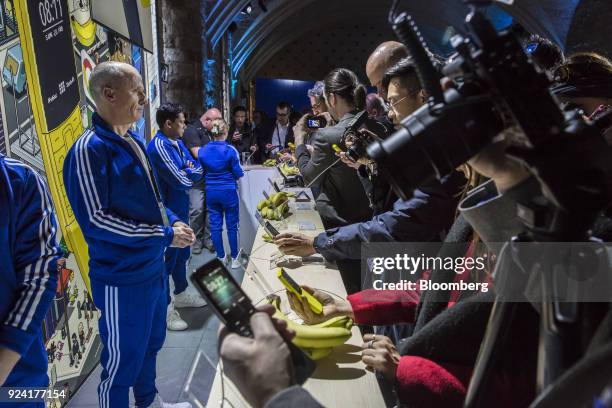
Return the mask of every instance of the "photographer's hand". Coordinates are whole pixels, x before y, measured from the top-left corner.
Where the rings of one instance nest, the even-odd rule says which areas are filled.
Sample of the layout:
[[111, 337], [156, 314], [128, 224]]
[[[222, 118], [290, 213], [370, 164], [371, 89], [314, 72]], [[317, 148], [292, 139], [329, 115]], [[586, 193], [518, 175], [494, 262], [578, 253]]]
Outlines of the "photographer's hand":
[[354, 319], [353, 310], [351, 304], [347, 301], [335, 298], [324, 292], [302, 285], [302, 289], [315, 297], [323, 306], [323, 310], [322, 314], [315, 314], [310, 307], [306, 298], [304, 297], [300, 300], [297, 296], [287, 290], [288, 301], [291, 307], [296, 313], [307, 324], [315, 324], [323, 322], [337, 316], [347, 316]]
[[274, 307], [269, 305], [265, 308], [260, 308], [263, 312], [254, 313], [250, 319], [250, 325], [255, 338], [242, 337], [235, 333], [230, 332], [222, 325], [219, 332], [219, 353], [223, 363], [224, 372], [227, 376], [238, 388], [249, 404], [255, 407], [262, 407], [276, 394], [294, 384], [293, 365], [288, 347], [278, 330], [283, 331], [283, 336], [289, 340], [295, 333], [289, 333], [286, 328], [286, 323], [269, 317], [274, 313]]
[[361, 163], [353, 161], [347, 156], [345, 152], [341, 152], [336, 154], [341, 160], [344, 164], [353, 169], [358, 170], [361, 165]]
[[508, 156], [505, 151], [508, 144], [506, 140], [502, 140], [494, 143], [488, 146], [468, 161], [468, 163], [475, 171], [484, 176], [492, 179], [495, 183], [500, 193], [501, 193], [519, 184], [530, 176], [529, 172], [522, 164]]
[[329, 112], [324, 112], [319, 115], [325, 117], [325, 118], [327, 122], [327, 126], [332, 126], [336, 124], [335, 120], [333, 118]]
[[285, 233], [277, 235], [274, 239], [274, 242], [282, 253], [286, 255], [291, 255], [303, 257], [313, 255], [316, 253], [314, 246], [314, 238], [300, 233]]
[[306, 118], [310, 115], [307, 114], [303, 116], [300, 119], [293, 128], [293, 132], [295, 140], [295, 145], [298, 146], [304, 144], [304, 141], [307, 134], [306, 122]]

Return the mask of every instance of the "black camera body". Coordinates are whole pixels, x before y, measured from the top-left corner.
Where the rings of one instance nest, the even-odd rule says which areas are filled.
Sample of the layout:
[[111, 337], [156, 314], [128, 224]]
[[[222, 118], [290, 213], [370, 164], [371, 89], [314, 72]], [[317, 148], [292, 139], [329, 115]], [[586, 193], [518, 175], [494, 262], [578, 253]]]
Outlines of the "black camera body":
[[373, 119], [370, 119], [367, 111], [362, 111], [356, 114], [343, 133], [340, 143], [347, 156], [356, 163], [359, 159], [368, 157], [367, 150], [367, 146], [377, 141], [386, 139], [387, 131], [384, 125]]
[[[443, 68], [443, 74], [455, 81], [457, 88], [443, 91], [439, 83], [441, 76], [430, 60], [412, 19], [404, 12], [393, 20], [393, 29], [414, 58], [416, 70], [429, 98], [426, 104], [401, 122], [401, 129], [385, 140], [374, 143], [367, 147], [367, 153], [389, 176], [395, 192], [403, 199], [410, 198], [414, 189], [433, 177], [442, 178], [474, 156], [491, 143], [503, 132], [514, 152], [530, 152], [524, 155], [512, 155], [526, 163], [525, 157], [544, 157], [554, 150], [561, 151], [560, 146], [573, 136], [573, 140], [596, 140], [599, 147], [595, 149], [589, 148], [589, 154], [598, 149], [602, 152], [610, 150], [597, 140], [600, 130], [577, 114], [564, 114], [549, 90], [551, 82], [545, 73], [535, 67], [512, 32], [508, 31], [497, 32], [488, 20], [477, 9], [473, 9], [466, 19], [467, 37], [457, 35], [451, 40], [457, 55]], [[573, 168], [555, 163], [555, 171], [544, 170], [543, 163], [527, 163], [554, 197], [547, 197], [560, 206], [579, 206], [578, 198], [565, 187], [566, 183], [580, 183], [580, 179], [591, 179], [600, 191], [609, 187], [603, 177], [593, 180]], [[549, 160], [546, 164], [550, 170], [552, 164]], [[568, 150], [578, 151], [570, 147], [563, 146]]]

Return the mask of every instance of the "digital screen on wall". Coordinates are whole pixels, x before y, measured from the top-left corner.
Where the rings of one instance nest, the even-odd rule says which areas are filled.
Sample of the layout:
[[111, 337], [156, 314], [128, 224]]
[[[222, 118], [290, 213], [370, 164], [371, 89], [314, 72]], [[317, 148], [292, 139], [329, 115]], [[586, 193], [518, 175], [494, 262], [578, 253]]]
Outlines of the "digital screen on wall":
[[[47, 131], [54, 129], [63, 123], [78, 104], [80, 98], [72, 46], [70, 19], [66, 2], [61, 0], [28, 0], [27, 4], [34, 47], [34, 52], [40, 83], [40, 89], [47, 126]], [[25, 67], [21, 55], [14, 55], [15, 65], [11, 70], [12, 79], [16, 84], [21, 76], [25, 77]]]
[[129, 1], [121, 0], [91, 0], [91, 15], [93, 20], [127, 39], [132, 43], [139, 46], [152, 53], [153, 51], [153, 42], [151, 12], [150, 8], [151, 4], [151, 0], [133, 0]]

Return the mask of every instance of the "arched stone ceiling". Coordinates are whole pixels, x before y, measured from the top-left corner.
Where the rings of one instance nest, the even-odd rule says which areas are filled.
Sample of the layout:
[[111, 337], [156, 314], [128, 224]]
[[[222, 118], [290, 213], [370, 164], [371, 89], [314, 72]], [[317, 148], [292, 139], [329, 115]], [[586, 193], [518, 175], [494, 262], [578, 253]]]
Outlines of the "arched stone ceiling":
[[[265, 66], [268, 61], [285, 48], [316, 32], [324, 32], [339, 24], [348, 24], [352, 21], [363, 24], [386, 25], [387, 15], [391, 0], [266, 0], [267, 13], [258, 12], [245, 30], [236, 31], [233, 43], [233, 70], [235, 75], [243, 81], [251, 79]], [[501, 6], [529, 31], [545, 36], [563, 46], [577, 5], [581, 0], [516, 0], [512, 6]], [[460, 0], [405, 0], [400, 2], [400, 8], [413, 14], [425, 37], [431, 42], [439, 42], [448, 26], [460, 27], [467, 10]], [[249, 0], [204, 0], [208, 2], [207, 25], [207, 35], [213, 46], [217, 43], [227, 28]], [[257, 1], [251, 1], [252, 6], [258, 9]]]

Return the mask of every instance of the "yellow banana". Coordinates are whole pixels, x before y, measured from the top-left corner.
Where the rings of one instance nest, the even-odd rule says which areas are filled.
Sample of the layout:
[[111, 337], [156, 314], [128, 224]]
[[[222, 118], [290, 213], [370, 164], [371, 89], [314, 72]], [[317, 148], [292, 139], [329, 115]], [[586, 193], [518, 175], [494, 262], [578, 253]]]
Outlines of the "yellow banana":
[[288, 200], [286, 192], [279, 192], [270, 196], [270, 200], [273, 205], [273, 206], [277, 207], [282, 203]]
[[353, 327], [353, 321], [347, 316], [338, 316], [328, 320], [324, 322], [313, 325], [310, 326], [315, 327], [343, 327], [349, 330]]
[[330, 348], [344, 344], [352, 335], [351, 331], [345, 327], [318, 327], [299, 324], [287, 318], [279, 309], [280, 302], [280, 298], [274, 297], [268, 300], [275, 306], [276, 310], [274, 317], [281, 319], [286, 321], [288, 329], [295, 331], [296, 335], [292, 341], [294, 344], [303, 349], [323, 349]]
[[291, 321], [287, 322], [288, 328], [295, 331], [296, 335], [292, 341], [296, 345], [301, 348], [328, 348], [338, 346], [344, 344], [351, 336], [351, 331], [345, 328], [339, 327], [326, 327], [324, 328], [301, 325]]
[[288, 202], [286, 201], [282, 203], [278, 208], [279, 213], [284, 215], [285, 214], [287, 213], [289, 208], [288, 206]]
[[258, 210], [262, 210], [263, 208], [268, 206], [268, 201], [265, 199], [263, 199], [258, 203], [257, 208]]

